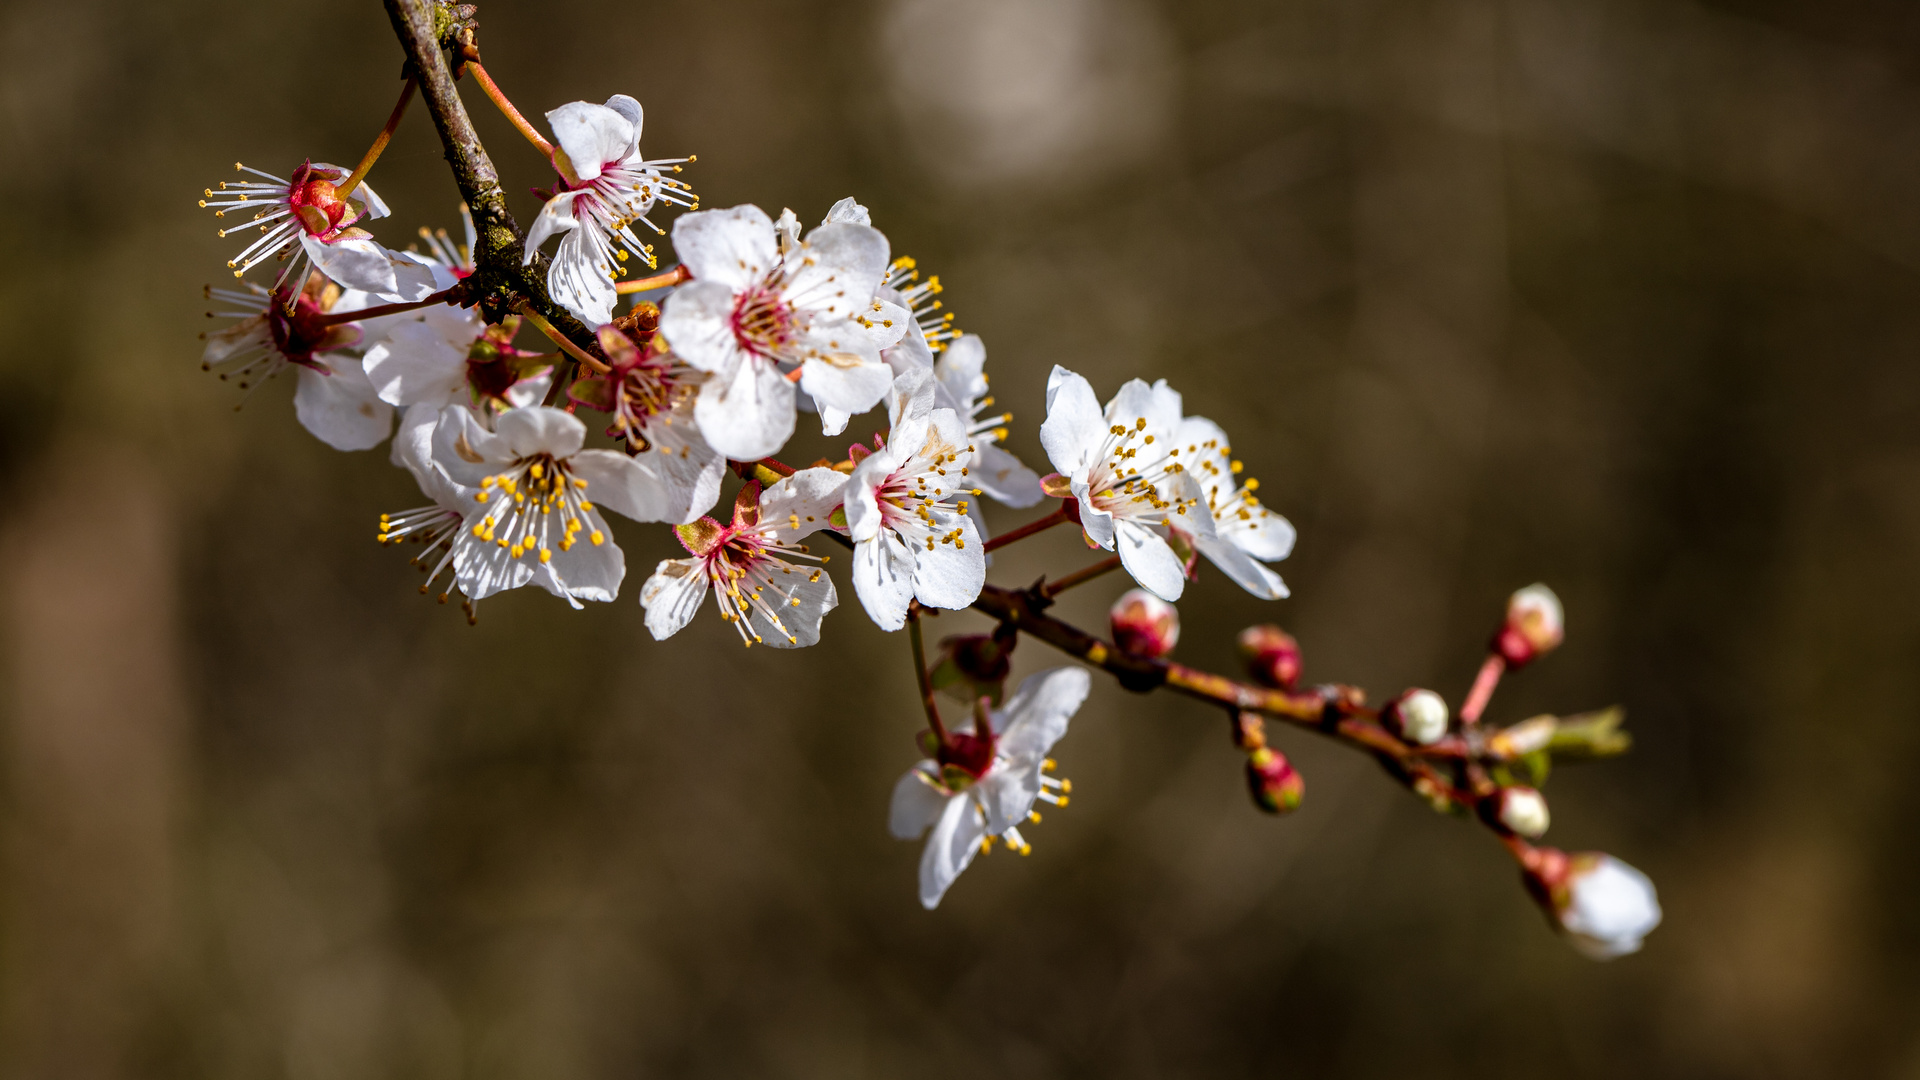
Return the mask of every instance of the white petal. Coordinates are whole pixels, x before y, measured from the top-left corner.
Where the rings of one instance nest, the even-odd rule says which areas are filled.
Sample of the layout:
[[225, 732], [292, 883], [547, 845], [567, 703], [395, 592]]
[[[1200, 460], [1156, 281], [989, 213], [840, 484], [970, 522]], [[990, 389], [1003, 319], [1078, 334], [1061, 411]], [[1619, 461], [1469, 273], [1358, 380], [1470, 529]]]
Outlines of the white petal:
[[752, 358], [742, 349], [732, 325], [734, 292], [722, 282], [697, 280], [678, 287], [667, 299], [662, 313], [660, 329], [675, 353], [696, 369], [717, 373], [730, 371], [735, 364], [747, 362]]
[[970, 517], [961, 516], [956, 526], [962, 534], [960, 546], [936, 541], [933, 548], [914, 552], [914, 593], [921, 604], [931, 607], [958, 610], [970, 606], [978, 597], [985, 582], [986, 564], [984, 550]]
[[312, 434], [335, 449], [349, 451], [370, 449], [386, 438], [392, 428], [393, 408], [377, 396], [358, 359], [342, 354], [329, 354], [315, 359], [326, 366], [332, 374], [325, 374], [304, 366], [300, 367], [295, 402], [296, 413], [300, 421]]
[[829, 519], [841, 502], [849, 482], [848, 476], [830, 468], [815, 467], [801, 470], [770, 485], [762, 493], [759, 505], [761, 526], [774, 530], [775, 538], [782, 543], [792, 543], [830, 526]]
[[1276, 561], [1287, 558], [1296, 543], [1296, 531], [1288, 519], [1262, 505], [1254, 504], [1233, 508], [1216, 518], [1217, 533], [1254, 558], [1266, 561]]
[[1145, 432], [1163, 440], [1174, 438], [1181, 426], [1181, 397], [1161, 380], [1150, 386], [1140, 379], [1127, 381], [1109, 403], [1105, 412], [1106, 425], [1134, 428], [1142, 418], [1146, 421]]
[[1109, 427], [1093, 390], [1083, 377], [1056, 365], [1050, 373], [1047, 390], [1047, 415], [1040, 432], [1041, 442], [1055, 470], [1069, 477], [1084, 476]]
[[1024, 508], [1036, 505], [1046, 497], [1038, 475], [1013, 455], [995, 443], [982, 442], [976, 438], [976, 454], [969, 474], [985, 494], [1010, 507]]
[[868, 226], [835, 223], [815, 228], [798, 251], [799, 262], [790, 273], [784, 295], [798, 308], [849, 319], [867, 312], [873, 295], [888, 272], [890, 253], [888, 241], [882, 233]]
[[638, 460], [657, 477], [665, 488], [667, 503], [665, 520], [678, 524], [688, 523], [700, 517], [716, 504], [725, 470], [725, 458], [713, 450], [700, 434], [693, 418], [694, 398], [684, 396], [664, 421], [651, 423], [644, 432], [652, 447], [637, 456]]
[[776, 627], [758, 607], [753, 608], [748, 620], [748, 629], [764, 643], [775, 648], [805, 648], [818, 642], [821, 623], [825, 614], [837, 606], [837, 593], [831, 578], [823, 570], [802, 566], [788, 565], [785, 573], [776, 575], [761, 597], [779, 615], [780, 625]]
[[889, 831], [896, 839], [911, 840], [920, 837], [937, 820], [950, 797], [935, 788], [931, 782], [937, 775], [937, 767], [930, 762], [922, 761], [906, 772], [896, 784], [890, 802]]
[[1102, 550], [1115, 550], [1115, 517], [1109, 512], [1095, 507], [1092, 503], [1087, 482], [1082, 477], [1071, 480], [1070, 488], [1079, 508], [1080, 523], [1085, 537]]
[[684, 214], [675, 221], [671, 237], [678, 258], [690, 269], [696, 281], [709, 281], [727, 286], [730, 292], [742, 290], [758, 282], [780, 259], [772, 220], [756, 206], [743, 205], [723, 210], [700, 211]]
[[1127, 519], [1115, 519], [1114, 524], [1116, 549], [1124, 567], [1140, 586], [1169, 602], [1177, 601], [1183, 592], [1185, 581], [1184, 563], [1171, 549], [1166, 539], [1147, 526]]
[[568, 462], [575, 477], [588, 482], [581, 494], [596, 506], [605, 508], [637, 522], [678, 521], [683, 509], [672, 506], [666, 485], [658, 474], [639, 460], [619, 451], [603, 450], [585, 450], [575, 453]]
[[829, 406], [857, 415], [870, 409], [885, 397], [894, 379], [892, 371], [880, 360], [878, 351], [871, 342], [863, 339], [858, 324], [840, 321], [810, 329], [806, 344], [807, 358], [802, 362], [800, 386], [822, 406]]
[[610, 322], [618, 294], [607, 264], [593, 242], [600, 233], [598, 224], [584, 221], [580, 227], [568, 233], [562, 238], [549, 269], [547, 281], [548, 289], [554, 300], [591, 328]]
[[383, 247], [368, 238], [344, 239], [329, 244], [303, 232], [301, 239], [303, 247], [317, 269], [344, 288], [358, 290], [398, 301], [394, 262]]
[[937, 906], [950, 886], [972, 861], [979, 851], [985, 832], [984, 816], [969, 797], [962, 795], [951, 798], [931, 832], [921, 861], [919, 877], [920, 899], [924, 907], [930, 910]]
[[216, 364], [239, 352], [252, 349], [273, 348], [272, 334], [265, 315], [256, 315], [243, 320], [229, 327], [209, 334], [203, 353], [203, 363], [210, 365]]
[[970, 411], [971, 404], [987, 393], [988, 384], [983, 372], [986, 355], [983, 340], [975, 334], [965, 334], [949, 342], [948, 347], [939, 354], [934, 366], [939, 381], [957, 403], [953, 407], [964, 412]]
[[1090, 691], [1091, 680], [1086, 668], [1067, 666], [1039, 672], [1023, 680], [1004, 708], [995, 717], [1001, 739], [997, 752], [1010, 758], [1036, 760], [1044, 757], [1065, 734], [1070, 720], [1084, 702]]
[[496, 433], [506, 444], [516, 459], [544, 453], [557, 458], [569, 458], [579, 451], [584, 442], [586, 431], [584, 423], [562, 409], [540, 406], [510, 410], [499, 418], [496, 424]]
[[423, 402], [438, 406], [460, 400], [467, 388], [467, 351], [450, 343], [442, 333], [423, 322], [407, 322], [393, 327], [386, 340], [368, 350], [365, 359], [366, 372], [381, 399], [393, 405], [407, 406]]
[[663, 560], [642, 587], [640, 601], [646, 612], [646, 626], [655, 640], [665, 640], [687, 625], [700, 608], [708, 592], [708, 581], [701, 559]]
[[[616, 597], [625, 574], [624, 555], [613, 538], [610, 527], [595, 510], [585, 513], [585, 524], [570, 547], [563, 549], [553, 540], [546, 549], [551, 559], [544, 566], [560, 583], [559, 594], [571, 600], [610, 602]], [[596, 545], [589, 539], [595, 531], [603, 535], [603, 542]], [[538, 559], [538, 551], [521, 558], [531, 561]]]
[[565, 152], [578, 179], [588, 180], [599, 176], [605, 165], [621, 161], [631, 150], [638, 138], [633, 121], [610, 108], [577, 100], [546, 113], [546, 117], [555, 137], [554, 142]]
[[461, 592], [473, 600], [480, 600], [503, 591], [521, 587], [535, 579], [535, 564], [528, 560], [511, 558], [508, 550], [493, 543], [473, 537], [470, 531], [464, 528], [457, 534], [454, 553], [455, 578]]
[[433, 462], [433, 436], [440, 419], [440, 408], [427, 404], [410, 406], [403, 414], [391, 446], [390, 459], [392, 463], [407, 470], [421, 487], [422, 492], [442, 507], [465, 515], [476, 507], [471, 491], [462, 489]]
[[433, 460], [453, 481], [471, 489], [478, 489], [483, 479], [496, 474], [516, 456], [506, 441], [483, 427], [470, 409], [461, 405], [444, 406], [433, 434]]
[[833, 204], [821, 224], [853, 224], [865, 226], [871, 226], [870, 213], [866, 207], [860, 204], [853, 197], [846, 197]]
[[888, 349], [905, 339], [908, 329], [914, 326], [911, 310], [902, 306], [875, 298], [860, 312], [857, 321], [877, 349]]
[[885, 631], [902, 629], [914, 592], [914, 559], [897, 535], [889, 530], [884, 530], [872, 539], [856, 543], [853, 554], [853, 577], [857, 594], [872, 620]]
[[[936, 381], [930, 368], [911, 368], [896, 375], [886, 398], [890, 428], [897, 432], [908, 419], [922, 420], [931, 413], [934, 406]], [[900, 441], [890, 434], [889, 443]]]
[[1280, 576], [1228, 540], [1220, 537], [1199, 537], [1192, 540], [1199, 552], [1230, 578], [1254, 596], [1270, 600], [1284, 598], [1291, 595]]
[[749, 359], [737, 365], [730, 377], [720, 373], [701, 386], [694, 407], [694, 418], [703, 437], [714, 450], [728, 458], [750, 462], [776, 453], [793, 433], [795, 423], [794, 386], [769, 364]]
[[553, 235], [570, 232], [578, 227], [579, 222], [574, 213], [574, 203], [580, 193], [576, 191], [558, 193], [543, 205], [529, 231], [523, 250], [523, 265], [533, 261], [540, 246]]

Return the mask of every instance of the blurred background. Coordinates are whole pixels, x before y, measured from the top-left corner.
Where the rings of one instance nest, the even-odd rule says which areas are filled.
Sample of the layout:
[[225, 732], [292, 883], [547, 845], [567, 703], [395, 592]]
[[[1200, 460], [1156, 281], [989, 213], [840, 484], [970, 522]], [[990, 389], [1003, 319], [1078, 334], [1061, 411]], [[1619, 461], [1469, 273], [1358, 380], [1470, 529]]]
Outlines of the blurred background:
[[[1260, 604], [1211, 571], [1187, 592], [1182, 660], [1226, 670], [1240, 626], [1273, 619], [1302, 638], [1309, 679], [1463, 694], [1509, 590], [1544, 579], [1567, 601], [1568, 645], [1500, 690], [1491, 720], [1624, 703], [1638, 744], [1629, 758], [1553, 775], [1554, 843], [1612, 851], [1655, 877], [1667, 918], [1641, 955], [1596, 966], [1557, 941], [1483, 831], [1431, 813], [1354, 753], [1290, 732], [1281, 739], [1308, 779], [1304, 809], [1277, 821], [1250, 807], [1218, 713], [1100, 681], [1057, 754], [1076, 798], [1033, 830], [1034, 856], [979, 861], [934, 914], [915, 902], [917, 847], [886, 836], [885, 801], [919, 724], [904, 638], [874, 629], [848, 587], [813, 651], [743, 650], [710, 611], [665, 644], [644, 633], [637, 584], [674, 546], [663, 528], [622, 525], [629, 581], [619, 601], [580, 614], [531, 589], [484, 603], [478, 627], [419, 595], [403, 557], [374, 543], [376, 514], [421, 501], [383, 452], [336, 454], [297, 426], [283, 378], [248, 401], [197, 370], [203, 286], [232, 252], [194, 200], [238, 159], [283, 175], [303, 158], [354, 162], [391, 108], [401, 56], [379, 3], [0, 2], [0, 364], [0, 1074], [21, 1077], [1249, 1077], [1278, 1075], [1920, 1077], [1919, 813], [1920, 685], [1920, 10], [1896, 0], [922, 0], [482, 3], [480, 39], [491, 71], [527, 113], [623, 90], [646, 102], [648, 153], [701, 156], [689, 176], [707, 206], [793, 207], [806, 222], [855, 193], [895, 245], [941, 275], [964, 328], [984, 335], [1016, 450], [1035, 466], [1049, 365], [1076, 368], [1105, 396], [1128, 377], [1166, 377], [1230, 431], [1268, 501], [1300, 527], [1287, 602]], [[419, 105], [371, 178], [397, 210], [380, 239], [457, 221], [457, 197]], [[526, 222], [543, 165], [469, 86], [467, 99]], [[994, 579], [1016, 584], [1087, 561], [1065, 531], [1002, 556]], [[1065, 614], [1098, 626], [1120, 580], [1072, 593]], [[1059, 661], [1028, 642], [1021, 674]], [[986, 626], [953, 613], [934, 635]]]

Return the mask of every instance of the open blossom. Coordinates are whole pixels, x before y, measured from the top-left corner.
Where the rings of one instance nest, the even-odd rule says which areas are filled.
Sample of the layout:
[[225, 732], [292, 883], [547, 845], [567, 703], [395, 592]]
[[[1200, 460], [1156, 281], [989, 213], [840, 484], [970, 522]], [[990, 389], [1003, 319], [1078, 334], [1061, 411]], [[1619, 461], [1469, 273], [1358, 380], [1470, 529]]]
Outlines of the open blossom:
[[1089, 541], [1103, 549], [1117, 552], [1125, 568], [1141, 586], [1170, 603], [1181, 596], [1186, 578], [1185, 565], [1161, 532], [1170, 525], [1195, 538], [1213, 537], [1212, 515], [1205, 510], [1202, 491], [1177, 454], [1176, 436], [1181, 420], [1181, 399], [1163, 380], [1150, 387], [1140, 380], [1128, 381], [1102, 411], [1087, 380], [1057, 365], [1049, 376], [1046, 416], [1040, 438], [1053, 464], [1078, 505], [1080, 522]]
[[637, 222], [663, 236], [647, 215], [658, 202], [695, 207], [698, 199], [685, 183], [667, 174], [693, 158], [645, 160], [638, 151], [644, 116], [640, 102], [626, 95], [614, 95], [601, 106], [579, 100], [546, 113], [557, 147], [552, 162], [560, 177], [557, 188], [538, 215], [528, 235], [524, 259], [530, 263], [546, 238], [564, 234], [547, 276], [552, 298], [590, 326], [609, 323], [617, 296], [614, 284], [630, 255], [653, 267], [658, 265], [651, 245], [644, 243], [631, 227]]
[[848, 479], [829, 468], [809, 468], [784, 478], [762, 491], [757, 481], [750, 481], [737, 496], [731, 522], [724, 525], [710, 517], [676, 527], [676, 533], [692, 558], [662, 561], [641, 591], [648, 629], [656, 640], [664, 640], [688, 625], [711, 591], [724, 621], [732, 623], [746, 645], [762, 643], [778, 648], [806, 647], [817, 642], [822, 618], [839, 603], [834, 585], [822, 568], [805, 563], [827, 563], [829, 556], [813, 556], [800, 540], [828, 526]]
[[705, 441], [692, 416], [699, 387], [709, 377], [668, 352], [655, 348], [651, 330], [644, 331], [645, 346], [614, 324], [600, 328], [598, 338], [612, 366], [606, 375], [591, 374], [578, 379], [567, 390], [572, 401], [613, 415], [608, 434], [625, 440], [631, 452], [647, 463], [666, 489], [667, 521], [688, 524], [707, 512], [717, 502], [726, 460]]
[[421, 317], [389, 326], [384, 339], [367, 350], [364, 361], [366, 373], [382, 400], [399, 407], [423, 406], [435, 412], [449, 404], [511, 408], [539, 404], [551, 379], [551, 363], [536, 360], [511, 344], [521, 322], [516, 316], [489, 327], [474, 311], [450, 305], [437, 305], [423, 310]]
[[506, 411], [489, 432], [472, 410], [460, 404], [444, 407], [433, 433], [433, 462], [480, 507], [465, 519], [454, 564], [462, 593], [476, 600], [532, 582], [580, 607], [580, 600], [612, 601], [625, 574], [624, 558], [599, 510], [602, 506], [636, 521], [662, 521], [664, 499], [657, 480], [623, 452], [582, 449], [587, 430], [579, 420], [561, 410], [537, 406]]
[[[1202, 491], [1213, 525], [1213, 535], [1193, 534], [1187, 537], [1194, 548], [1249, 593], [1264, 599], [1280, 599], [1290, 594], [1281, 578], [1262, 563], [1285, 559], [1291, 552], [1297, 535], [1290, 521], [1261, 504], [1254, 493], [1260, 484], [1253, 478], [1241, 479], [1242, 463], [1231, 458], [1231, 447], [1225, 432], [1211, 420], [1197, 416], [1183, 418], [1176, 439], [1181, 460]], [[1177, 521], [1173, 527], [1189, 534]]]
[[330, 446], [345, 451], [370, 449], [386, 438], [392, 427], [393, 408], [379, 399], [358, 358], [344, 351], [362, 342], [362, 329], [352, 321], [336, 321], [337, 316], [348, 314], [354, 294], [344, 294], [339, 287], [313, 274], [297, 295], [251, 287], [247, 290], [207, 289], [207, 297], [230, 310], [209, 312], [209, 316], [237, 318], [236, 324], [208, 335], [201, 368], [249, 390], [291, 368], [299, 372], [294, 404], [298, 418], [309, 431]]
[[261, 178], [257, 180], [227, 181], [204, 191], [200, 206], [213, 208], [220, 219], [254, 212], [242, 223], [221, 228], [219, 235], [247, 233], [253, 241], [227, 264], [237, 278], [264, 261], [285, 262], [273, 288], [304, 280], [309, 265], [345, 288], [368, 292], [388, 302], [413, 301], [433, 292], [432, 276], [406, 258], [379, 245], [355, 222], [387, 216], [388, 208], [363, 181], [343, 200], [336, 186], [350, 175], [347, 169], [308, 161], [297, 168], [289, 180], [236, 163], [235, 169]]
[[1062, 736], [1090, 690], [1090, 676], [1084, 668], [1064, 667], [1038, 673], [1024, 680], [1004, 709], [988, 712], [985, 722], [960, 725], [937, 750], [936, 759], [918, 763], [897, 781], [892, 797], [888, 828], [897, 839], [914, 839], [931, 829], [919, 868], [919, 895], [925, 908], [935, 908], [958, 875], [997, 838], [1024, 854], [1032, 850], [1017, 826], [1041, 820], [1034, 808], [1036, 800], [1065, 806], [1071, 786], [1068, 781], [1047, 775], [1054, 767], [1047, 755]]
[[850, 538], [854, 541], [853, 577], [857, 594], [875, 623], [889, 631], [901, 628], [912, 600], [937, 608], [964, 609], [977, 598], [985, 581], [986, 558], [974, 520], [968, 516], [969, 497], [978, 495], [967, 475], [975, 453], [962, 423], [952, 409], [933, 409], [934, 379], [925, 369], [904, 374], [895, 383], [892, 423], [883, 447], [859, 460], [846, 484], [845, 511]]
[[905, 334], [909, 313], [873, 296], [886, 270], [889, 248], [885, 236], [869, 226], [837, 222], [821, 226], [783, 254], [774, 221], [756, 206], [684, 214], [673, 226], [674, 248], [695, 278], [668, 297], [660, 325], [674, 353], [714, 377], [700, 388], [694, 415], [709, 444], [731, 459], [754, 460], [776, 452], [792, 433], [795, 421], [795, 380], [824, 410], [837, 410], [843, 416], [864, 412], [884, 398], [894, 376], [879, 354]]

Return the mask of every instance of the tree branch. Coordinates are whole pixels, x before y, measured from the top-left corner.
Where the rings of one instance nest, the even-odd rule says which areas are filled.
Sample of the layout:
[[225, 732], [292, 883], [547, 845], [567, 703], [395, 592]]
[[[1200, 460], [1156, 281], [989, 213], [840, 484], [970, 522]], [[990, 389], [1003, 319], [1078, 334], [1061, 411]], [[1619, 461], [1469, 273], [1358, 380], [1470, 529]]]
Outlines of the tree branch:
[[423, 101], [434, 122], [456, 182], [474, 220], [477, 242], [469, 288], [489, 322], [498, 322], [512, 314], [522, 301], [590, 354], [598, 351], [591, 330], [553, 302], [544, 284], [549, 260], [542, 254], [523, 267], [524, 236], [507, 207], [504, 188], [459, 95], [443, 49], [442, 31], [452, 13], [438, 0], [384, 0], [394, 28], [419, 84]]

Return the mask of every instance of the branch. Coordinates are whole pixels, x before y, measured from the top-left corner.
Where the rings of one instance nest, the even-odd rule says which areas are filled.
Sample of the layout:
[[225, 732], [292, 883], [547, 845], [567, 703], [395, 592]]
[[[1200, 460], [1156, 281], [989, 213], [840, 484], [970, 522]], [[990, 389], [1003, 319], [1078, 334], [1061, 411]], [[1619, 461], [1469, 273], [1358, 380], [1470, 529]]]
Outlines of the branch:
[[521, 300], [588, 352], [593, 352], [591, 330], [553, 302], [544, 284], [549, 260], [538, 254], [530, 265], [522, 265], [525, 238], [507, 207], [504, 189], [457, 90], [445, 56], [435, 13], [444, 14], [437, 0], [384, 0], [397, 36], [418, 79], [424, 104], [432, 118], [462, 196], [471, 211], [477, 235], [474, 274], [468, 279], [470, 294], [477, 299], [488, 322], [498, 322], [515, 312]]

